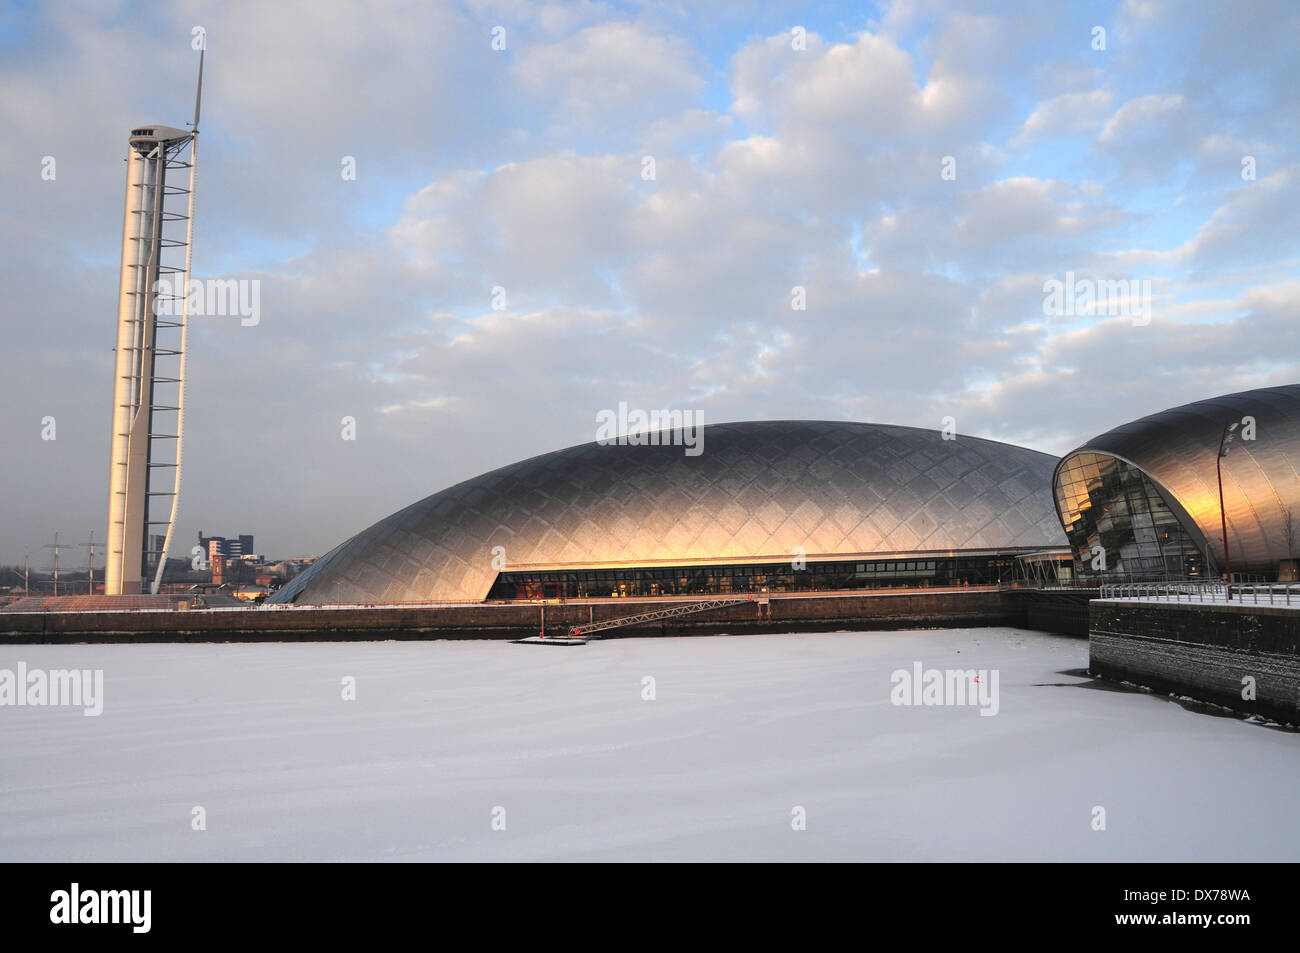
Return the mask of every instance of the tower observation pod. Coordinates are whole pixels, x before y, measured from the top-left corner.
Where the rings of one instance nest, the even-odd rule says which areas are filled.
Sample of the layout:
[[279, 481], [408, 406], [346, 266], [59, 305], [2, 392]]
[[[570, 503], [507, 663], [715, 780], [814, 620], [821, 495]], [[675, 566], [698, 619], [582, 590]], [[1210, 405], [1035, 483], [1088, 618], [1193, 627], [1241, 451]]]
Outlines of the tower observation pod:
[[203, 62], [201, 50], [193, 124], [190, 131], [153, 123], [132, 128], [128, 147], [113, 399], [105, 594], [158, 593], [175, 522], [181, 473], [181, 445], [194, 193]]

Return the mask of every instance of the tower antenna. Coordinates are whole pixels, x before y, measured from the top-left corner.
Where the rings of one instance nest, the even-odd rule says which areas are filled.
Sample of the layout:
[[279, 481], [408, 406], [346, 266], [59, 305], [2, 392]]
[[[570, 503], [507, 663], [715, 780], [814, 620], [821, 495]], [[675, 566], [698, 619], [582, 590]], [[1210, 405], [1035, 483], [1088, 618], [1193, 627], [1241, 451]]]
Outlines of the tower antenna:
[[182, 470], [185, 382], [188, 348], [188, 322], [189, 286], [191, 270], [197, 153], [204, 59], [206, 50], [206, 34], [201, 49], [193, 120], [190, 138], [190, 169], [186, 223], [185, 258], [181, 295], [179, 362], [177, 390], [175, 460], [171, 506], [166, 533], [162, 543], [150, 592], [156, 595], [160, 590], [165, 570], [167, 557], [177, 518]]
[[200, 51], [200, 59], [196, 92], [194, 114], [192, 125], [192, 134], [197, 136], [200, 115], [201, 93], [202, 88], [204, 56], [206, 51], [206, 38], [203, 47]]

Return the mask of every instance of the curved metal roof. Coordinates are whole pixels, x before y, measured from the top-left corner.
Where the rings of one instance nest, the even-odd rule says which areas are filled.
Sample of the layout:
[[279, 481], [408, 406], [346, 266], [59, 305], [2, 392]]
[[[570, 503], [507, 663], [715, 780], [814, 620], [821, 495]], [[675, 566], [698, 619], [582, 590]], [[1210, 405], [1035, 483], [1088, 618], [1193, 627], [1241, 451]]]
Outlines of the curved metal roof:
[[1289, 510], [1294, 516], [1296, 537], [1300, 534], [1300, 383], [1228, 394], [1161, 411], [1096, 436], [1063, 458], [1061, 466], [1078, 453], [1103, 453], [1136, 465], [1193, 521], [1219, 567], [1224, 566], [1216, 465], [1216, 455], [1224, 426], [1249, 416], [1255, 418], [1255, 440], [1243, 440], [1240, 427], [1222, 463], [1223, 503], [1234, 571], [1267, 571], [1294, 553], [1295, 540], [1286, 540], [1285, 515]]
[[183, 129], [155, 123], [156, 124], [145, 124], [133, 128], [129, 140], [131, 144], [151, 142], [168, 142], [190, 138], [193, 133], [189, 130]]
[[687, 457], [682, 446], [579, 445], [500, 468], [429, 496], [373, 525], [336, 548], [279, 591], [274, 602], [350, 602], [482, 601], [494, 582], [493, 547], [504, 547], [507, 571], [789, 560], [800, 545], [809, 560], [859, 555], [962, 551], [1030, 551], [1066, 544], [1052, 501], [1050, 478], [1058, 458], [1036, 451], [968, 436], [945, 441], [939, 432], [867, 423], [782, 421], [707, 425], [701, 455]]

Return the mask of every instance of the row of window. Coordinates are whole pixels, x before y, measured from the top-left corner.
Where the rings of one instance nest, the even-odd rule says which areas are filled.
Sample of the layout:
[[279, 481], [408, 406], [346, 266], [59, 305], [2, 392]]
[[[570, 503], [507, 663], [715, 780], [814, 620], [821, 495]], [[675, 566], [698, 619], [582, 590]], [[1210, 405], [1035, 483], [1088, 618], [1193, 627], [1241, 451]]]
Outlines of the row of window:
[[493, 599], [591, 598], [699, 594], [756, 593], [765, 588], [770, 592], [794, 592], [881, 588], [983, 585], [1020, 579], [1021, 568], [1014, 556], [992, 556], [858, 562], [812, 562], [797, 571], [792, 564], [637, 568], [499, 574], [487, 598]]

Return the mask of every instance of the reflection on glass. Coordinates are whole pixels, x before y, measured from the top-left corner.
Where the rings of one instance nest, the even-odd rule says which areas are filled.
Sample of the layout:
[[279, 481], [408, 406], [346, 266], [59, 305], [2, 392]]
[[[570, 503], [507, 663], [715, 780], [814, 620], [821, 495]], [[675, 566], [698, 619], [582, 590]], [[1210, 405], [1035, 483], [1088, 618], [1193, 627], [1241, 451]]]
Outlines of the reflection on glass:
[[1120, 575], [1142, 579], [1173, 578], [1196, 578], [1204, 575], [1204, 557], [1152, 483], [1140, 470], [1118, 459], [1102, 454], [1083, 453], [1073, 456], [1059, 472], [1055, 489], [1056, 501], [1081, 577]]

